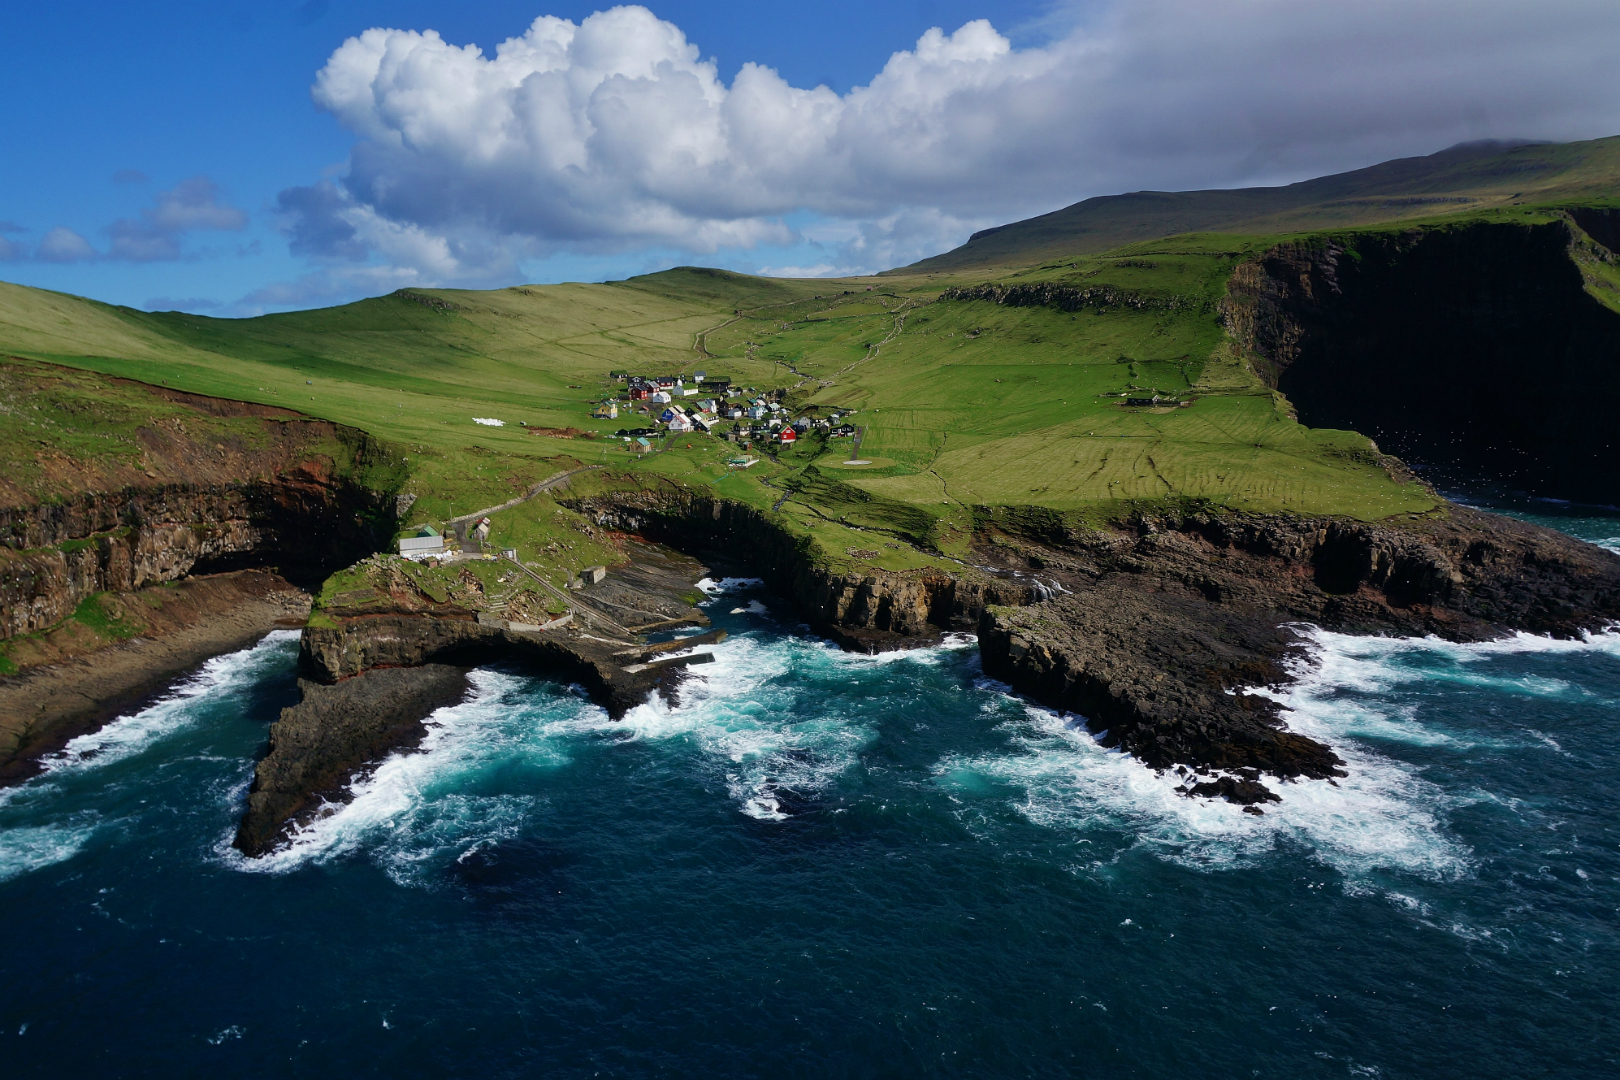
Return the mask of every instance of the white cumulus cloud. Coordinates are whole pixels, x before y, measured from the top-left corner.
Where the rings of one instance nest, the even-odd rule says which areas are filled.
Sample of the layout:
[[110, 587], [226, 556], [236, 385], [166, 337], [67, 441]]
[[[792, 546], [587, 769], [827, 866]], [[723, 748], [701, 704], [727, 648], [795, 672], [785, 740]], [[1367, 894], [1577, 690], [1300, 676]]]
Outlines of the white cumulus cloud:
[[426, 30], [370, 29], [340, 45], [317, 76], [313, 100], [357, 136], [343, 183], [288, 189], [278, 207], [295, 252], [335, 261], [383, 258], [439, 280], [510, 274], [520, 259], [557, 250], [608, 251], [663, 245], [700, 253], [805, 240], [784, 218], [810, 214], [840, 236], [825, 265], [876, 270], [961, 241], [974, 228], [1053, 208], [1086, 196], [1145, 186], [1171, 188], [1291, 179], [1483, 137], [1581, 138], [1620, 132], [1620, 102], [1610, 74], [1620, 66], [1620, 4], [1603, 0], [1366, 0], [1337, 4], [1276, 0], [1119, 0], [1073, 11], [1049, 43], [1017, 49], [985, 19], [927, 33], [850, 93], [792, 86], [767, 65], [745, 63], [729, 83], [679, 28], [642, 7], [618, 7], [575, 22], [544, 15], [489, 55]]

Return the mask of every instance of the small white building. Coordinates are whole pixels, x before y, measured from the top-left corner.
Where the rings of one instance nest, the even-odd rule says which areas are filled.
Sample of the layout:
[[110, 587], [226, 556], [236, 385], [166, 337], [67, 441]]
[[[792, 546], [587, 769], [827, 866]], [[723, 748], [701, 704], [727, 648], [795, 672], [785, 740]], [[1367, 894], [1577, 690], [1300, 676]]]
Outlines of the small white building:
[[399, 554], [407, 559], [417, 560], [442, 556], [445, 551], [443, 536], [433, 535], [403, 538], [398, 541]]

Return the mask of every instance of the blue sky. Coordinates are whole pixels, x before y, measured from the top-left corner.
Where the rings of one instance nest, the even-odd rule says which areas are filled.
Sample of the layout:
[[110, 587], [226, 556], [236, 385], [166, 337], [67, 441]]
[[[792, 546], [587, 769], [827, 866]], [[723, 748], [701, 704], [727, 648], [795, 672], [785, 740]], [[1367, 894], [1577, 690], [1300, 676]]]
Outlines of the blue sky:
[[[1285, 181], [1480, 137], [1587, 138], [1620, 132], [1612, 72], [1620, 58], [1620, 4], [1551, 0], [1542, 5], [1366, 0], [1354, 10], [1278, 0], [1043, 0], [717, 4], [686, 0], [592, 17], [601, 5], [550, 1], [441, 4], [355, 0], [13, 4], [0, 48], [0, 97], [7, 105], [0, 211], [0, 278], [126, 304], [237, 314], [338, 302], [408, 284], [508, 285], [519, 281], [602, 280], [692, 261], [760, 273], [875, 271], [950, 247], [978, 228], [1111, 191]], [[374, 27], [422, 33], [350, 41]]]

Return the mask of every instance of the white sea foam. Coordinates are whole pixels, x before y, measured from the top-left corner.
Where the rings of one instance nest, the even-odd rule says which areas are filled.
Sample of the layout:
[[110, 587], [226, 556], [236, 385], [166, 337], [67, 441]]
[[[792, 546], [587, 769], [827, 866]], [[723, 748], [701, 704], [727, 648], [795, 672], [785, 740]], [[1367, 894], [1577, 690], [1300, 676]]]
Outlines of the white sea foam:
[[766, 644], [748, 635], [728, 639], [714, 649], [715, 662], [690, 670], [692, 677], [682, 688], [678, 706], [656, 697], [626, 714], [619, 727], [633, 738], [654, 741], [685, 739], [716, 763], [740, 812], [763, 821], [789, 818], [794, 799], [812, 799], [854, 764], [874, 733], [851, 717], [832, 712], [812, 695], [783, 689], [788, 676], [818, 669], [833, 670], [853, 657], [820, 640], [796, 638]]
[[1435, 637], [1415, 638], [1357, 637], [1303, 625], [1294, 627], [1305, 646], [1305, 655], [1289, 664], [1294, 681], [1280, 692], [1258, 687], [1250, 692], [1273, 698], [1285, 707], [1290, 728], [1328, 742], [1348, 737], [1417, 745], [1509, 745], [1498, 737], [1446, 731], [1418, 719], [1413, 705], [1398, 705], [1389, 700], [1401, 688], [1419, 683], [1431, 688], [1453, 686], [1523, 697], [1590, 699], [1593, 693], [1566, 680], [1532, 675], [1502, 677], [1469, 669], [1474, 665], [1500, 656], [1531, 654], [1570, 655], [1584, 652], [1620, 656], [1620, 635], [1607, 631], [1567, 641], [1521, 633], [1483, 643], [1452, 643]]
[[[1468, 686], [1522, 696], [1587, 697], [1588, 691], [1561, 680], [1534, 676], [1500, 677], [1468, 668], [1495, 655], [1594, 652], [1620, 656], [1620, 636], [1608, 631], [1566, 641], [1521, 633], [1488, 643], [1458, 644], [1435, 639], [1365, 638], [1300, 627], [1307, 654], [1293, 663], [1294, 682], [1280, 690], [1254, 689], [1282, 704], [1287, 728], [1332, 745], [1344, 760], [1348, 777], [1328, 781], [1268, 782], [1283, 799], [1257, 817], [1222, 801], [1186, 797], [1178, 790], [1190, 782], [1172, 772], [1156, 775], [1129, 756], [1103, 748], [1078, 719], [1032, 708], [1004, 725], [1012, 740], [1012, 752], [946, 760], [938, 768], [940, 782], [967, 792], [1005, 783], [1021, 790], [1017, 809], [1032, 822], [1083, 833], [1126, 833], [1167, 859], [1205, 867], [1246, 865], [1283, 843], [1298, 843], [1351, 880], [1382, 869], [1439, 879], [1469, 872], [1473, 854], [1446, 825], [1452, 810], [1491, 795], [1487, 792], [1452, 793], [1423, 778], [1421, 766], [1399, 759], [1399, 747], [1465, 749], [1489, 741], [1478, 733], [1449, 731], [1423, 718], [1420, 706], [1394, 700], [1408, 684]], [[1534, 743], [1558, 751], [1556, 741], [1531, 730]], [[1003, 692], [1005, 688], [981, 678], [980, 689]]]
[[41, 826], [0, 829], [0, 882], [70, 859], [78, 853], [94, 832], [96, 821], [94, 815], [79, 815], [73, 820]]
[[393, 754], [351, 784], [345, 799], [297, 830], [285, 846], [259, 859], [245, 859], [229, 848], [229, 837], [221, 837], [216, 852], [222, 860], [243, 871], [280, 873], [365, 852], [402, 884], [416, 879], [418, 869], [448, 854], [516, 834], [537, 800], [529, 795], [472, 795], [477, 775], [520, 758], [551, 767], [565, 764], [578, 741], [609, 736], [618, 740], [689, 746], [708, 762], [742, 814], [764, 820], [785, 820], [799, 802], [811, 800], [855, 763], [874, 732], [794, 688], [806, 669], [824, 668], [836, 680], [838, 669], [866, 662], [816, 639], [798, 638], [767, 642], [742, 634], [713, 647], [715, 662], [693, 669], [676, 705], [656, 696], [614, 723], [603, 710], [574, 695], [532, 694], [528, 679], [479, 669], [469, 675], [476, 691], [468, 701], [433, 713], [419, 751]]
[[[920, 648], [902, 648], [871, 653], [846, 652], [836, 652], [847, 666], [857, 669], [878, 665], [885, 665], [903, 661], [930, 666], [935, 666], [949, 661], [955, 653], [974, 648], [977, 644], [977, 638], [975, 634], [953, 632], [942, 635], [940, 642], [936, 645]], [[836, 649], [829, 644], [828, 649]]]
[[289, 650], [298, 639], [297, 631], [274, 631], [251, 648], [215, 657], [146, 709], [116, 718], [98, 731], [72, 739], [60, 750], [42, 759], [43, 774], [0, 792], [0, 806], [9, 816], [24, 812], [35, 824], [0, 827], [0, 882], [76, 857], [103, 824], [101, 816], [93, 812], [63, 813], [55, 809], [62, 794], [62, 782], [75, 775], [141, 754], [171, 734], [194, 725], [202, 714], [198, 705], [247, 688], [287, 662]]
[[249, 687], [286, 662], [286, 655], [299, 638], [298, 630], [275, 630], [251, 648], [211, 658], [197, 672], [172, 689], [167, 695], [139, 712], [118, 717], [101, 729], [72, 739], [61, 750], [44, 758], [41, 763], [46, 773], [105, 765], [140, 753], [160, 739], [195, 722], [198, 702]]
[[[1284, 842], [1297, 842], [1353, 880], [1376, 870], [1395, 870], [1437, 880], [1468, 872], [1473, 854], [1446, 826], [1451, 811], [1490, 793], [1452, 793], [1423, 778], [1422, 769], [1368, 743], [1463, 749], [1486, 741], [1478, 734], [1449, 732], [1423, 720], [1417, 707], [1390, 700], [1401, 687], [1416, 683], [1465, 685], [1522, 696], [1588, 696], [1585, 690], [1560, 680], [1528, 676], [1504, 678], [1467, 670], [1467, 665], [1505, 654], [1597, 652], [1620, 656], [1620, 635], [1608, 631], [1566, 641], [1520, 633], [1490, 643], [1458, 644], [1441, 640], [1357, 637], [1300, 626], [1307, 654], [1292, 663], [1293, 683], [1279, 690], [1253, 689], [1279, 702], [1287, 728], [1331, 745], [1344, 760], [1348, 776], [1335, 781], [1269, 782], [1283, 799], [1255, 817], [1226, 802], [1184, 797], [1177, 789], [1187, 782], [1172, 772], [1156, 775], [1126, 755], [1104, 749], [1077, 719], [1031, 708], [1026, 719], [1012, 722], [1014, 754], [943, 762], [942, 780], [981, 785], [984, 779], [1013, 784], [1025, 791], [1019, 809], [1032, 821], [1073, 830], [1124, 829], [1168, 859], [1203, 866], [1245, 865]], [[1536, 740], [1557, 750], [1556, 743], [1533, 731]]]
[[[1434, 877], [1455, 876], [1467, 867], [1468, 849], [1445, 834], [1435, 811], [1447, 801], [1443, 792], [1399, 766], [1336, 743], [1352, 774], [1334, 786], [1320, 780], [1273, 785], [1284, 801], [1264, 804], [1264, 815], [1254, 816], [1223, 800], [1186, 797], [1180, 790], [1186, 782], [1172, 771], [1157, 775], [1131, 756], [1103, 747], [1078, 718], [1028, 706], [1023, 716], [1006, 724], [1013, 752], [945, 760], [937, 769], [942, 784], [981, 791], [987, 782], [1012, 785], [1023, 791], [1016, 808], [1034, 823], [1085, 834], [1132, 837], [1129, 846], [1143, 847], [1168, 860], [1199, 868], [1249, 866], [1287, 840], [1302, 843], [1318, 858], [1352, 876], [1385, 866]], [[1100, 861], [1112, 859], [1104, 844], [1094, 856]]]
[[226, 836], [215, 850], [228, 864], [245, 871], [278, 873], [367, 850], [399, 882], [411, 881], [415, 869], [441, 852], [514, 835], [535, 801], [532, 797], [507, 794], [482, 795], [465, 792], [468, 780], [491, 767], [521, 759], [542, 766], [566, 762], [565, 744], [555, 737], [590, 728], [606, 720], [600, 709], [571, 695], [531, 700], [518, 693], [528, 682], [518, 677], [480, 669], [468, 674], [475, 691], [467, 701], [435, 711], [426, 721], [428, 732], [417, 751], [393, 754], [350, 784], [347, 801], [336, 804], [294, 833], [287, 845], [258, 859], [247, 859], [231, 850]]
[[765, 584], [762, 578], [748, 577], [723, 577], [719, 579], [705, 577], [696, 583], [696, 587], [712, 597], [744, 589], [761, 587]]

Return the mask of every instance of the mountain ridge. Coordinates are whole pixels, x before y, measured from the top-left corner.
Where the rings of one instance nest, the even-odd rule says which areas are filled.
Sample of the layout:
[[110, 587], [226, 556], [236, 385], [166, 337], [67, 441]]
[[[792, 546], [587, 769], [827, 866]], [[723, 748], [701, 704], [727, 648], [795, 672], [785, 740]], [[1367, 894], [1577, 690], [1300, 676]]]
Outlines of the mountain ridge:
[[931, 273], [1023, 266], [1064, 256], [1093, 254], [1134, 242], [1191, 232], [1286, 233], [1365, 225], [1496, 207], [1528, 199], [1541, 203], [1609, 196], [1620, 183], [1620, 135], [1586, 142], [1556, 143], [1527, 140], [1482, 140], [1460, 143], [1431, 155], [1394, 159], [1358, 169], [1277, 186], [1167, 192], [1147, 190], [1092, 197], [1051, 212], [978, 231], [962, 246], [886, 273]]

